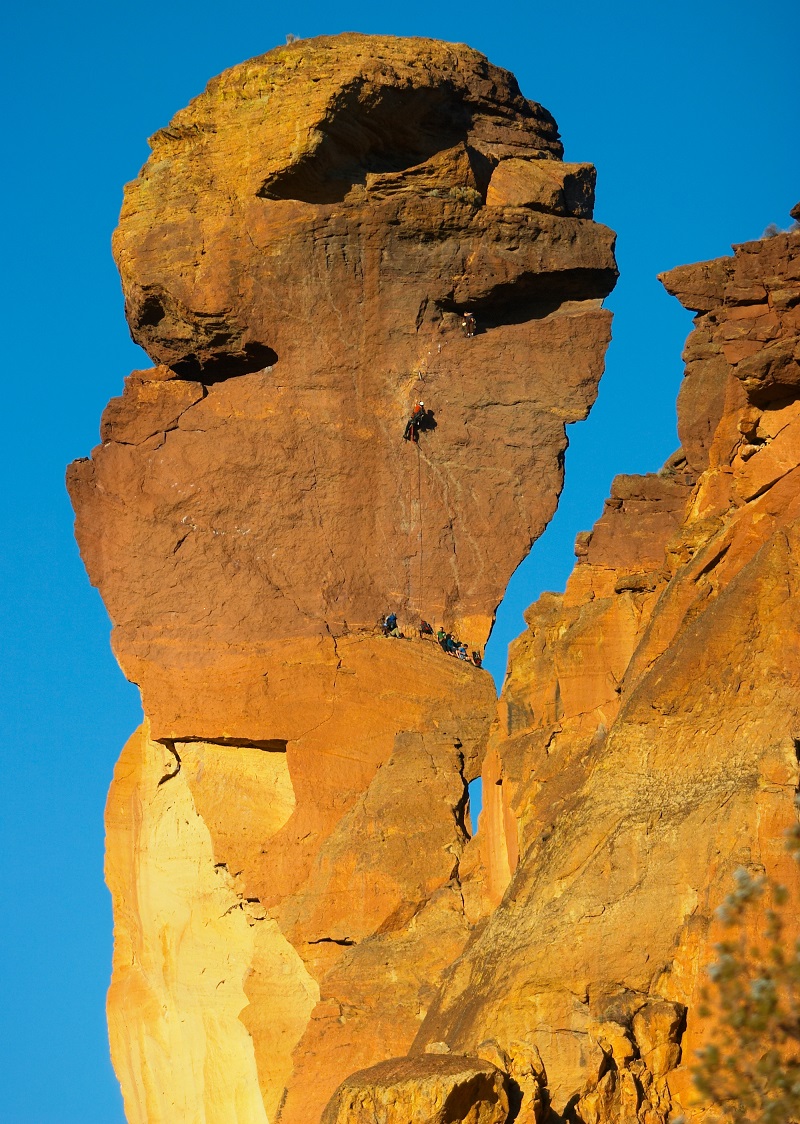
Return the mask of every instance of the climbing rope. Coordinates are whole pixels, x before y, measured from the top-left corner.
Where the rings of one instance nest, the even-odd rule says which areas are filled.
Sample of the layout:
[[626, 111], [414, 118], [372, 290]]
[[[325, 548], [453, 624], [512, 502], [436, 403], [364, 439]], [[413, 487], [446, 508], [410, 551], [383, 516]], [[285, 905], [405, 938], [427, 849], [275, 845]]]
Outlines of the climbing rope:
[[423, 572], [423, 514], [421, 498], [421, 454], [418, 437], [417, 444], [417, 465], [418, 469], [417, 494], [419, 526], [418, 542], [419, 564], [417, 611], [420, 616], [422, 615], [422, 606], [423, 600], [422, 596]]

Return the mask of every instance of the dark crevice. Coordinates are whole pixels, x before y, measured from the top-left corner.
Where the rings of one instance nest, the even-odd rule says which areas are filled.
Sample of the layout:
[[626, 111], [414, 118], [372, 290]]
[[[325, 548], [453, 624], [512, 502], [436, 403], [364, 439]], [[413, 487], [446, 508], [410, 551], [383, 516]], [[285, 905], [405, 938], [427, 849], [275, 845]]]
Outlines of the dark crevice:
[[524, 1099], [524, 1095], [517, 1081], [508, 1076], [507, 1092], [509, 1103], [509, 1112], [506, 1124], [514, 1124], [520, 1113]]
[[348, 938], [343, 938], [339, 939], [328, 937], [324, 937], [307, 941], [308, 944], [315, 945], [325, 943], [330, 943], [347, 947], [355, 945], [357, 943], [355, 940]]
[[160, 298], [155, 294], [152, 293], [145, 296], [144, 300], [138, 314], [137, 321], [138, 326], [143, 327], [153, 327], [157, 325], [164, 319], [166, 312]]
[[730, 548], [731, 543], [725, 543], [719, 551], [719, 552], [713, 555], [702, 567], [697, 573], [695, 577], [696, 582], [699, 578], [708, 574], [715, 568], [716, 568], [725, 557]]
[[228, 379], [254, 373], [274, 366], [278, 361], [277, 352], [265, 345], [254, 342], [248, 342], [240, 354], [223, 354], [199, 357], [195, 354], [189, 354], [169, 366], [179, 377], [208, 384], [224, 381]]
[[181, 759], [176, 750], [173, 741], [163, 741], [162, 743], [165, 747], [172, 755], [174, 759], [174, 768], [167, 772], [159, 779], [157, 787], [158, 787], [177, 776], [181, 768]]
[[287, 740], [274, 739], [214, 738], [195, 736], [186, 736], [167, 741], [161, 742], [175, 754], [174, 745], [176, 741], [182, 743], [201, 743], [234, 747], [254, 748], [270, 752], [286, 752]]
[[467, 839], [471, 838], [471, 833], [467, 824], [467, 815], [469, 807], [469, 787], [464, 772], [464, 766], [465, 762], [463, 753], [458, 753], [459, 773], [462, 786], [462, 792], [459, 800], [453, 810], [454, 817], [457, 827]]
[[676, 1036], [675, 1040], [680, 1047], [686, 1031], [688, 1016], [688, 1007], [681, 1005], [682, 1009], [679, 1022], [676, 1031]]
[[574, 269], [551, 273], [523, 274], [514, 282], [496, 286], [489, 294], [460, 304], [454, 300], [437, 302], [441, 311], [458, 314], [466, 310], [475, 313], [477, 324], [476, 335], [504, 325], [524, 323], [553, 314], [567, 301], [583, 301], [603, 298], [611, 292], [616, 280], [616, 272], [600, 269], [594, 270]]

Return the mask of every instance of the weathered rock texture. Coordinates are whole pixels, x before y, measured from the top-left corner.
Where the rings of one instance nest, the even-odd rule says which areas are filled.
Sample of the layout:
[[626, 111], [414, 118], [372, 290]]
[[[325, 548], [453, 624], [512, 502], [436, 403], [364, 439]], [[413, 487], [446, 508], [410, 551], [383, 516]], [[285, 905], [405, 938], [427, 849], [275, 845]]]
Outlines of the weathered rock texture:
[[[784, 833], [794, 822], [800, 748], [800, 362], [800, 232], [734, 247], [734, 257], [674, 269], [661, 280], [698, 317], [685, 349], [686, 373], [678, 403], [681, 448], [657, 475], [617, 477], [599, 523], [576, 542], [577, 565], [563, 595], [546, 594], [527, 612], [528, 631], [515, 643], [484, 769], [485, 808], [481, 830], [460, 865], [469, 917], [485, 921], [449, 974], [419, 1033], [416, 1051], [433, 1041], [458, 1052], [475, 1052], [485, 1039], [509, 1054], [512, 1039], [537, 1047], [547, 1070], [547, 1096], [556, 1112], [586, 1124], [661, 1124], [682, 1110], [699, 1119], [687, 1071], [707, 1025], [697, 1015], [699, 987], [720, 931], [713, 912], [733, 886], [732, 873], [739, 865], [796, 887], [797, 868], [784, 849]], [[528, 1093], [529, 1119], [543, 1119], [541, 1088]]]
[[[599, 305], [616, 280], [612, 232], [589, 221], [594, 177], [587, 166], [563, 165], [555, 123], [544, 109], [522, 98], [512, 77], [467, 48], [428, 42], [346, 36], [288, 46], [226, 72], [152, 140], [153, 155], [127, 192], [114, 242], [132, 334], [160, 366], [134, 374], [103, 416], [101, 448], [71, 471], [78, 535], [92, 580], [99, 585], [114, 623], [114, 649], [125, 671], [140, 685], [155, 736], [214, 736], [295, 738], [299, 677], [333, 680], [336, 637], [369, 627], [390, 604], [407, 620], [436, 619], [478, 648], [484, 644], [508, 578], [552, 515], [561, 483], [566, 423], [585, 417], [596, 395], [611, 318]], [[421, 397], [436, 423], [416, 448], [400, 440], [406, 415]], [[457, 312], [473, 309], [481, 330], [473, 339], [462, 338]], [[496, 205], [484, 205], [496, 176], [501, 182]]]
[[[448, 657], [415, 631], [422, 615], [481, 649], [509, 577], [552, 515], [561, 486], [566, 423], [585, 417], [595, 397], [611, 320], [600, 304], [616, 280], [612, 232], [590, 221], [595, 172], [588, 164], [565, 164], [554, 120], [521, 96], [513, 78], [464, 46], [350, 35], [289, 45], [226, 72], [152, 140], [153, 156], [127, 190], [115, 245], [132, 333], [156, 365], [132, 374], [102, 419], [102, 444], [68, 472], [80, 550], [113, 620], [113, 647], [126, 674], [141, 687], [146, 721], [122, 754], [109, 797], [107, 874], [115, 905], [115, 961], [109, 1004], [112, 1050], [130, 1121], [313, 1124], [346, 1074], [407, 1053], [436, 994], [440, 975], [458, 958], [474, 927], [459, 868], [468, 841], [466, 784], [480, 769], [496, 699], [488, 673]], [[404, 421], [417, 398], [432, 412], [418, 446], [402, 441]], [[385, 639], [373, 626], [386, 610], [396, 609], [409, 641]], [[469, 340], [458, 330], [461, 311], [473, 310], [480, 330]], [[489, 1119], [474, 1101], [463, 1119]]]
[[413, 1120], [432, 1124], [505, 1124], [509, 1113], [506, 1075], [491, 1063], [475, 1058], [440, 1055], [423, 1056], [414, 1058], [392, 1059], [352, 1075], [340, 1086], [323, 1114], [321, 1124], [408, 1124]]
[[[115, 905], [115, 961], [108, 1008], [113, 1056], [131, 1122], [503, 1121], [661, 1124], [692, 1105], [685, 1061], [703, 1037], [696, 996], [715, 936], [714, 912], [739, 864], [788, 881], [793, 872], [781, 844], [798, 782], [800, 647], [796, 623], [800, 585], [800, 234], [738, 246], [733, 257], [673, 270], [663, 282], [697, 316], [678, 408], [682, 448], [657, 475], [616, 478], [603, 517], [576, 544], [578, 563], [564, 595], [547, 594], [528, 612], [498, 709], [487, 673], [451, 658], [416, 632], [422, 615], [481, 648], [508, 578], [552, 513], [561, 485], [566, 422], [585, 416], [594, 398], [610, 324], [599, 303], [615, 280], [611, 232], [591, 222], [593, 168], [564, 162], [553, 119], [475, 51], [436, 43], [346, 36], [291, 45], [225, 73], [153, 140], [153, 156], [127, 192], [115, 245], [132, 331], [157, 365], [133, 374], [102, 420], [102, 445], [69, 471], [81, 552], [114, 620], [113, 646], [126, 673], [142, 687], [146, 721], [122, 753], [109, 799], [107, 874]], [[435, 415], [417, 447], [401, 441], [403, 422], [418, 397]], [[480, 835], [470, 840], [466, 785], [483, 768], [485, 807]], [[409, 639], [385, 639], [373, 624], [393, 607]], [[457, 325], [465, 307], [477, 314], [479, 334], [465, 340]]]

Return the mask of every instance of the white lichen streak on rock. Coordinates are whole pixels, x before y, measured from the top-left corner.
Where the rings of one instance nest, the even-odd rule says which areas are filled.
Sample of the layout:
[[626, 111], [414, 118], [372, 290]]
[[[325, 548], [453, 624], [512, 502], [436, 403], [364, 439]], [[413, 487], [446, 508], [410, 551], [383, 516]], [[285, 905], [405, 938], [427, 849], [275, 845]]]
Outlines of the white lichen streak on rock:
[[[234, 752], [232, 748], [183, 743], [179, 757], [165, 746], [149, 739], [146, 725], [131, 737], [118, 763], [107, 808], [108, 847], [106, 873], [115, 908], [114, 978], [107, 998], [112, 1057], [124, 1090], [126, 1115], [130, 1124], [196, 1124], [268, 1124], [291, 1066], [291, 1027], [283, 1009], [292, 1005], [301, 1031], [319, 994], [292, 947], [257, 906], [242, 899], [227, 868], [217, 863], [209, 830], [195, 807], [190, 776], [202, 775], [203, 755]], [[274, 1004], [281, 1010], [271, 1072], [258, 1074], [252, 1040], [240, 1016], [249, 1003], [243, 985], [255, 958], [272, 966]], [[247, 763], [254, 782], [260, 773], [263, 789], [278, 794], [274, 831], [289, 816], [292, 802], [284, 755], [236, 746], [236, 753]]]

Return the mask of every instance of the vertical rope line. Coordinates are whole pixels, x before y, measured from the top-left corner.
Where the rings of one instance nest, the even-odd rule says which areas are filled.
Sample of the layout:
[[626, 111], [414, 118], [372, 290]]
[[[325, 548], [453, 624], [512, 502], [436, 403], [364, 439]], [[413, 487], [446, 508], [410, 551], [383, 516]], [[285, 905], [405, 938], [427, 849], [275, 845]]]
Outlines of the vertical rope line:
[[419, 534], [418, 538], [419, 548], [419, 570], [418, 593], [418, 612], [421, 616], [422, 607], [423, 581], [423, 516], [421, 498], [421, 456], [418, 439], [417, 444], [418, 472], [418, 499], [419, 521]]

